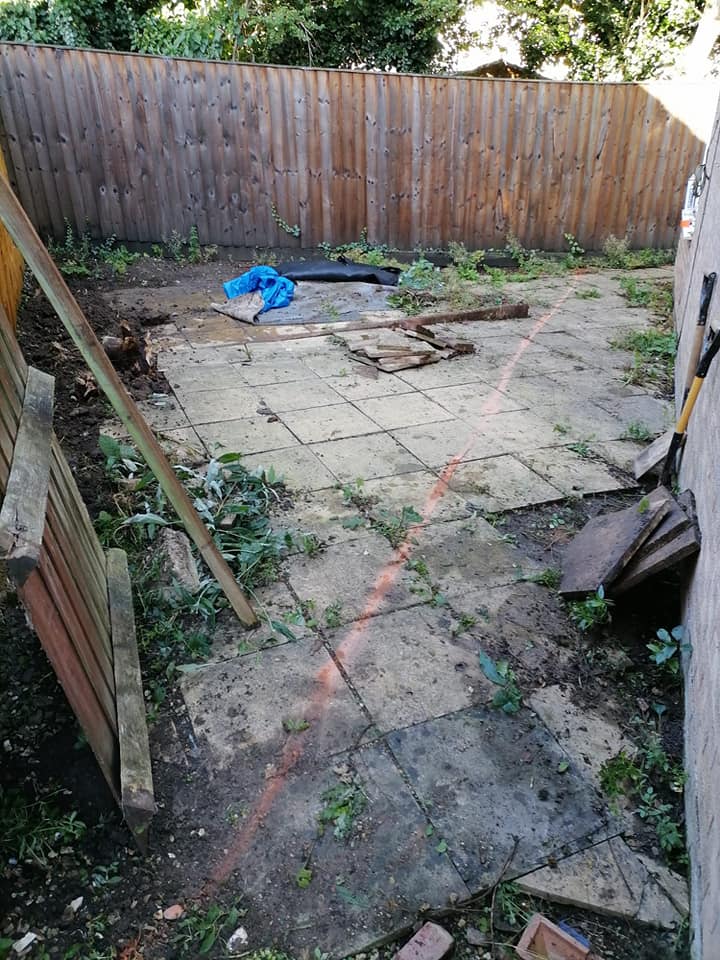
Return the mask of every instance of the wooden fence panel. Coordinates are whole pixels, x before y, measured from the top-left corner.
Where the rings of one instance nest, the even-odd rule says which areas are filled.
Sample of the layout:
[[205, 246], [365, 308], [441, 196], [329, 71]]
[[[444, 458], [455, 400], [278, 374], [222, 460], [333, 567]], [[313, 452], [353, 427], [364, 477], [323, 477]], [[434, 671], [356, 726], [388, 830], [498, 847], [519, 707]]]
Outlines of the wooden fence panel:
[[[15, 325], [16, 311], [22, 289], [23, 275], [23, 260], [4, 227], [0, 224], [0, 305], [12, 324]], [[3, 155], [0, 150], [0, 176], [7, 176], [7, 169]]]
[[[0, 132], [15, 189], [41, 235], [62, 235], [65, 219], [79, 232], [88, 229], [97, 238], [113, 235], [124, 241], [158, 242], [196, 227], [202, 243], [248, 246], [337, 244], [357, 239], [366, 227], [371, 240], [409, 249], [419, 244], [435, 246], [458, 240], [475, 247], [502, 246], [511, 232], [527, 247], [562, 249], [564, 232], [570, 232], [588, 249], [598, 249], [609, 234], [630, 236], [634, 246], [673, 244], [686, 178], [700, 160], [717, 98], [717, 84], [683, 82], [614, 84], [431, 77], [197, 61], [4, 43], [0, 45]], [[278, 226], [279, 218], [302, 229], [298, 240]]]

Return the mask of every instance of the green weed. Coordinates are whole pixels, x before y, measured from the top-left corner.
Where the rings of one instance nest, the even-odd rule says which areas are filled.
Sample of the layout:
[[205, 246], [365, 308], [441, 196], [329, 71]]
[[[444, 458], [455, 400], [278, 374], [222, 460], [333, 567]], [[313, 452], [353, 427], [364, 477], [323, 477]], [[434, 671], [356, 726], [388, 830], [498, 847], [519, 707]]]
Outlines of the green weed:
[[226, 908], [215, 903], [204, 909], [199, 906], [190, 907], [184, 917], [176, 923], [176, 933], [172, 942], [178, 947], [180, 956], [192, 958], [208, 954], [222, 936], [229, 936], [234, 930], [241, 913], [236, 907]]
[[578, 441], [567, 445], [568, 449], [575, 453], [580, 457], [584, 459], [588, 459], [592, 458], [592, 451], [587, 441]]
[[508, 661], [502, 660], [495, 662], [481, 649], [479, 655], [480, 666], [487, 679], [499, 688], [491, 701], [491, 706], [511, 715], [517, 713], [522, 705], [522, 695], [516, 681], [516, 675], [509, 665]]
[[275, 203], [271, 203], [271, 215], [273, 220], [277, 225], [282, 230], [289, 235], [298, 238], [301, 236], [301, 228], [298, 224], [292, 225], [290, 224], [280, 216]]
[[633, 363], [627, 375], [627, 381], [634, 384], [655, 386], [665, 392], [672, 392], [674, 368], [677, 346], [675, 333], [652, 327], [646, 330], [632, 331], [617, 341], [613, 341], [611, 345], [619, 349], [627, 350], [633, 353]]
[[21, 792], [0, 786], [0, 854], [4, 863], [13, 858], [19, 862], [29, 860], [45, 870], [50, 868], [52, 860], [59, 848], [72, 844], [82, 839], [86, 831], [85, 824], [79, 820], [76, 813], [62, 813], [51, 801], [59, 794], [60, 790], [28, 802]]
[[538, 573], [532, 575], [527, 579], [531, 582], [537, 583], [551, 589], [556, 589], [559, 587], [562, 577], [561, 571], [555, 568], [548, 568]]
[[397, 548], [405, 541], [410, 530], [414, 526], [422, 522], [423, 518], [412, 506], [404, 506], [399, 516], [386, 509], [379, 509], [376, 514], [371, 515], [370, 520], [372, 527], [379, 533], [386, 538], [393, 547]]
[[581, 299], [597, 299], [601, 297], [600, 291], [595, 288], [583, 288], [575, 290], [575, 296]]
[[339, 627], [342, 622], [342, 603], [338, 601], [325, 608], [324, 615], [325, 623], [327, 627], [333, 629]]
[[466, 613], [461, 613], [456, 624], [452, 627], [452, 633], [454, 636], [458, 636], [470, 629], [478, 622], [474, 615]]
[[648, 425], [641, 421], [632, 421], [627, 426], [623, 436], [624, 439], [629, 439], [640, 442], [646, 442], [652, 440], [655, 434]]
[[569, 605], [569, 614], [571, 619], [581, 631], [585, 632], [612, 620], [610, 611], [614, 602], [606, 598], [603, 586], [600, 586], [595, 594], [581, 601], [572, 601]]
[[367, 799], [364, 791], [355, 777], [339, 783], [325, 791], [322, 795], [323, 807], [318, 816], [319, 831], [321, 835], [328, 825], [332, 824], [334, 838], [341, 841], [348, 840], [353, 830], [356, 818], [361, 815], [365, 808]]
[[310, 728], [310, 724], [307, 720], [301, 719], [296, 719], [288, 718], [282, 721], [283, 729], [288, 733], [296, 733], [305, 731]]
[[463, 243], [452, 242], [448, 244], [448, 252], [450, 256], [458, 275], [462, 280], [471, 281], [477, 281], [479, 277], [478, 272], [479, 268], [484, 262], [485, 258], [485, 254], [483, 250], [468, 251]]
[[679, 676], [681, 669], [681, 662], [680, 657], [681, 651], [689, 650], [689, 644], [683, 644], [684, 627], [677, 626], [670, 632], [663, 628], [658, 630], [656, 634], [659, 642], [651, 642], [646, 645], [650, 653], [650, 659], [655, 665], [660, 667], [672, 677]]

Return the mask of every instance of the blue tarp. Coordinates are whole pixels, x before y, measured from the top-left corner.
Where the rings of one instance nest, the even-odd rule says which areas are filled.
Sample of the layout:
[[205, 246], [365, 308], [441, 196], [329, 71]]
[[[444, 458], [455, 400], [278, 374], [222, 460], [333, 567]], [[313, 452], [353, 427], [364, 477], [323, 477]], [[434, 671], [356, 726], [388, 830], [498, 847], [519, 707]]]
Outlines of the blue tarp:
[[285, 307], [292, 301], [294, 292], [294, 283], [290, 280], [279, 275], [274, 268], [266, 266], [257, 266], [240, 276], [224, 283], [223, 288], [228, 299], [259, 290], [263, 296], [264, 306], [262, 313], [271, 309]]

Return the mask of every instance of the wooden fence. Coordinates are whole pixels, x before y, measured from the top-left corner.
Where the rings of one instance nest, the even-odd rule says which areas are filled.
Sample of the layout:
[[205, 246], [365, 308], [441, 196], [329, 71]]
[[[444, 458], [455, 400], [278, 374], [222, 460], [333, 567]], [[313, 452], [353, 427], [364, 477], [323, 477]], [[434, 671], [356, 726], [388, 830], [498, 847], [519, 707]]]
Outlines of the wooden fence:
[[132, 612], [132, 596], [124, 552], [112, 549], [106, 558], [70, 470], [52, 430], [53, 378], [27, 366], [6, 314], [0, 306], [0, 547], [10, 581], [15, 585], [30, 622], [36, 632], [93, 751], [104, 776], [138, 842], [144, 847], [147, 828], [154, 810], [147, 731]]
[[[607, 235], [630, 235], [634, 245], [672, 245], [687, 176], [702, 157], [703, 120], [711, 122], [717, 90], [713, 84], [605, 84], [448, 78], [206, 62], [2, 43], [0, 47], [0, 130], [13, 184], [40, 234], [62, 236], [67, 220], [76, 230], [127, 241], [156, 242], [197, 228], [201, 242], [248, 247], [274, 245], [305, 247], [356, 240], [365, 228], [371, 240], [411, 250], [417, 244], [441, 246], [454, 239], [475, 247], [502, 246], [510, 232], [531, 248], [560, 249], [567, 231], [588, 249], [598, 249]], [[300, 229], [299, 239], [286, 232], [279, 221]]]
[[[23, 260], [4, 227], [0, 224], [0, 306], [13, 325], [16, 317], [16, 311], [22, 289], [23, 275]], [[3, 156], [0, 151], [0, 176], [7, 176], [7, 170]]]

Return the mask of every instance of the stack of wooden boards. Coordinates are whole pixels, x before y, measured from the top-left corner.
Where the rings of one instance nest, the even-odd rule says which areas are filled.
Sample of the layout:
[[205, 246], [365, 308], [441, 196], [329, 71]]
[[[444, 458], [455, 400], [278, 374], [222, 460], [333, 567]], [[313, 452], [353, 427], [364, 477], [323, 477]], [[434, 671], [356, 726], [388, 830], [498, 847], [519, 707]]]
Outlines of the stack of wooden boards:
[[677, 500], [666, 487], [659, 487], [630, 508], [591, 519], [568, 546], [563, 559], [563, 575], [559, 592], [566, 597], [581, 597], [603, 588], [607, 595], [619, 595], [651, 577], [678, 564], [700, 550], [700, 539], [694, 515], [692, 495], [688, 490]]
[[345, 344], [355, 360], [376, 367], [385, 372], [394, 372], [398, 370], [425, 365], [460, 356], [475, 353], [475, 347], [471, 342], [442, 334], [436, 335], [430, 327], [419, 325], [413, 329], [401, 330], [390, 330], [384, 329], [376, 331], [345, 333], [339, 337]]

